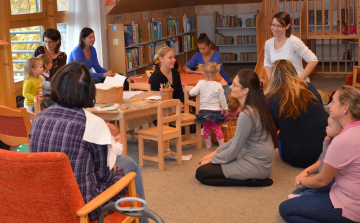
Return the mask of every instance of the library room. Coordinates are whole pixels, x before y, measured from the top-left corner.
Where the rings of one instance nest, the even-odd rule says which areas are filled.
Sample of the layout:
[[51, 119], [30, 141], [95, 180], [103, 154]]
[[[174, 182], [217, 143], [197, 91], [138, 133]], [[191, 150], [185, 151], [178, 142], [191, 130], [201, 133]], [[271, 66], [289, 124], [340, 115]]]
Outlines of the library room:
[[290, 222], [360, 222], [360, 101], [359, 28], [358, 15], [360, 0], [185, 0], [1, 0], [0, 34], [0, 188], [0, 222], [132, 222], [149, 223], [217, 222], [275, 223]]

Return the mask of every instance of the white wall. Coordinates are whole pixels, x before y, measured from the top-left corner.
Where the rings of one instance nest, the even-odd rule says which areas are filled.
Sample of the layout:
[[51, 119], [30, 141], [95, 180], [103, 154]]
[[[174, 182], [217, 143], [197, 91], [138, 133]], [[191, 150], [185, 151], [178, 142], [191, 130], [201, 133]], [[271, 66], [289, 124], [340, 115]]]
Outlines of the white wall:
[[214, 20], [214, 15], [198, 15], [197, 18], [197, 33], [198, 37], [203, 32], [207, 34], [211, 41], [213, 41], [215, 44], [215, 39]]

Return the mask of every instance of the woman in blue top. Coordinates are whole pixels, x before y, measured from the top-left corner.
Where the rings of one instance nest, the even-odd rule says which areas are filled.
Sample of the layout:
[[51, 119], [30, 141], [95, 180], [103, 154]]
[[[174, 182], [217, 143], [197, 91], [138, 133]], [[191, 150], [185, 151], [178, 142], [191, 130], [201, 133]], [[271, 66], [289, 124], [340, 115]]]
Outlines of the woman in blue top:
[[[213, 49], [211, 49], [211, 42], [207, 35], [205, 33], [201, 33], [198, 39], [198, 48], [200, 52], [196, 53], [191, 59], [183, 68], [184, 72], [187, 73], [195, 73], [195, 71], [191, 70], [191, 69], [195, 67], [199, 64], [205, 64], [209, 62], [214, 62], [218, 64], [222, 64], [222, 58], [221, 53], [218, 52]], [[221, 75], [225, 80], [228, 84], [228, 85], [223, 86], [224, 92], [227, 100], [230, 92], [231, 91], [229, 87], [232, 83], [232, 82], [229, 76], [225, 71], [223, 67], [224, 66], [221, 66], [220, 73]]]
[[116, 74], [111, 70], [107, 70], [101, 67], [98, 61], [97, 56], [96, 50], [93, 46], [95, 41], [95, 37], [94, 32], [92, 29], [86, 27], [81, 30], [81, 31], [79, 39], [79, 45], [75, 47], [73, 51], [70, 54], [68, 64], [72, 61], [76, 61], [80, 63], [85, 64], [89, 70], [93, 67], [96, 72], [97, 73], [91, 73], [91, 77], [92, 76], [95, 83], [101, 83], [103, 82], [105, 77], [108, 76], [113, 76]]

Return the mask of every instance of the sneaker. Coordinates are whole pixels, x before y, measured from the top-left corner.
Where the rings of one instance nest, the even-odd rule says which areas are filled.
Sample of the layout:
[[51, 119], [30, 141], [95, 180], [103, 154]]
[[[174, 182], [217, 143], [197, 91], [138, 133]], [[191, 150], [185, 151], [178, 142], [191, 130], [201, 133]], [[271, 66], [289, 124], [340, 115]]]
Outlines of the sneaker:
[[288, 199], [290, 199], [301, 196], [300, 194], [289, 194], [288, 197]]

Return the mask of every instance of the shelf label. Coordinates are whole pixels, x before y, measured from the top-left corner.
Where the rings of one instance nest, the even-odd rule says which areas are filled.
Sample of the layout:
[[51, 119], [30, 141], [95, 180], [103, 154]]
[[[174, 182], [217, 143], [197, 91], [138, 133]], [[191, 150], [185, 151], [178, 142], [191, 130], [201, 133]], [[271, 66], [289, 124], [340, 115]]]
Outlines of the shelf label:
[[112, 21], [123, 21], [123, 14], [115, 14], [113, 15], [112, 15], [111, 19], [112, 17]]
[[143, 13], [143, 20], [148, 20], [148, 13], [149, 12], [145, 11]]
[[162, 16], [165, 17], [171, 16], [170, 15], [170, 10], [163, 10], [162, 12]]

